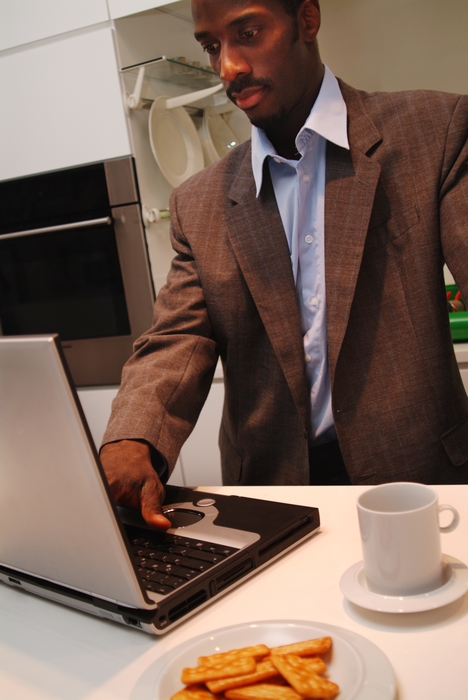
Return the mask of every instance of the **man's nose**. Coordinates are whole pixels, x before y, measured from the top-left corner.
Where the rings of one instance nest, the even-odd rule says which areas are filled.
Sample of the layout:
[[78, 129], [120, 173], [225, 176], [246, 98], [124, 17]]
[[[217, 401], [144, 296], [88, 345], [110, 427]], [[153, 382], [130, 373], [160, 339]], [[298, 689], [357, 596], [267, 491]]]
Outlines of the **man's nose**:
[[242, 53], [230, 47], [223, 47], [220, 53], [217, 69], [218, 74], [222, 82], [226, 85], [234, 81], [239, 75], [248, 74], [251, 70], [250, 66], [243, 56]]

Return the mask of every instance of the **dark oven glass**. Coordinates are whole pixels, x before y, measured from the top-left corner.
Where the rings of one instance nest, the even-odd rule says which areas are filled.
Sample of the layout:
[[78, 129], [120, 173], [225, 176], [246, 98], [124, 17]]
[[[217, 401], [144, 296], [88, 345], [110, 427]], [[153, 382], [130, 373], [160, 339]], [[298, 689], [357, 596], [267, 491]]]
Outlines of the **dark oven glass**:
[[126, 335], [131, 333], [113, 225], [102, 225], [5, 239], [0, 236], [0, 316], [3, 335], [17, 335], [54, 332], [59, 333], [62, 340], [69, 340]]

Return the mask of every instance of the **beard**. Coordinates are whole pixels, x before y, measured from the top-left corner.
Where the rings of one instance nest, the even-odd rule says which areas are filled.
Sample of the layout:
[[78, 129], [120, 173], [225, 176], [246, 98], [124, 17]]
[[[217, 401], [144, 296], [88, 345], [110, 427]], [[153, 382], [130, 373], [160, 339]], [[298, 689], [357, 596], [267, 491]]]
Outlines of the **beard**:
[[[268, 78], [254, 78], [246, 76], [232, 82], [226, 90], [226, 94], [231, 101], [235, 104], [237, 104], [233, 95], [241, 92], [245, 89], [255, 87], [261, 87], [269, 89], [273, 88], [273, 82]], [[286, 107], [280, 106], [276, 111], [262, 117], [252, 117], [246, 112], [244, 112], [254, 126], [263, 130], [266, 132], [272, 129], [275, 129], [281, 126], [289, 111]]]
[[267, 133], [271, 131], [276, 131], [281, 127], [289, 112], [288, 108], [280, 107], [277, 111], [265, 116], [254, 118], [256, 117], [249, 118], [251, 124]]

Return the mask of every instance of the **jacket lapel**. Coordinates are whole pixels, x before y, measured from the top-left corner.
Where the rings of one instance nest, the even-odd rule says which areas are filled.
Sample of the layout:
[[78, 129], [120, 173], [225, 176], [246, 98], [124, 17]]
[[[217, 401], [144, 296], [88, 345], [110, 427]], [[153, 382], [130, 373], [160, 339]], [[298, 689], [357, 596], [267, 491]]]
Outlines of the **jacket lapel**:
[[292, 394], [306, 431], [309, 424], [309, 411], [307, 385], [304, 363], [301, 327], [288, 245], [277, 206], [268, 168], [265, 168], [262, 191], [257, 199], [251, 167], [251, 152], [249, 148], [229, 193], [233, 203], [229, 214], [228, 233], [235, 254]]
[[[257, 199], [251, 167], [251, 151], [249, 147], [229, 192], [233, 205], [229, 212], [228, 233], [235, 254], [293, 396], [306, 431], [309, 427], [309, 402], [303, 352], [302, 333], [288, 246], [267, 166], [264, 174], [262, 191]], [[327, 174], [325, 204], [325, 245], [328, 347], [332, 383], [337, 360], [346, 330], [380, 172], [380, 165], [367, 156], [368, 151], [380, 141], [380, 135], [368, 118], [359, 92], [340, 82], [348, 111], [350, 151], [327, 143]]]
[[346, 330], [360, 267], [377, 185], [380, 174], [380, 165], [366, 155], [381, 139], [373, 124], [367, 117], [360, 93], [340, 82], [340, 86], [347, 105], [350, 151], [327, 143], [327, 165], [325, 207], [325, 246], [328, 349], [332, 386], [336, 364]]

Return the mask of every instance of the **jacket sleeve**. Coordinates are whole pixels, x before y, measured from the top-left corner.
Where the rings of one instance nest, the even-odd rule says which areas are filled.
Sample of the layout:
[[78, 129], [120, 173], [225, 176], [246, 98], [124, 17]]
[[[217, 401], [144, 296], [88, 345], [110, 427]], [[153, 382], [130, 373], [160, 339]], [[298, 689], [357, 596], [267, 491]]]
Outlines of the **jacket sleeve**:
[[170, 473], [173, 469], [181, 448], [194, 426], [209, 392], [218, 357], [218, 352], [205, 302], [201, 283], [190, 245], [179, 225], [177, 213], [177, 190], [171, 196], [171, 241], [176, 254], [173, 260], [166, 284], [159, 293], [155, 305], [152, 327], [135, 342], [133, 354], [123, 369], [121, 386], [112, 406], [111, 416], [102, 443], [125, 439], [142, 439], [150, 443], [163, 457]]
[[465, 299], [468, 299], [468, 96], [462, 96], [458, 101], [453, 112], [446, 138], [443, 168], [441, 175], [440, 198], [439, 208], [441, 240], [444, 258], [451, 272]]

